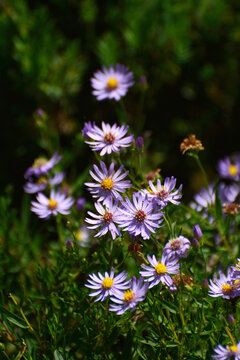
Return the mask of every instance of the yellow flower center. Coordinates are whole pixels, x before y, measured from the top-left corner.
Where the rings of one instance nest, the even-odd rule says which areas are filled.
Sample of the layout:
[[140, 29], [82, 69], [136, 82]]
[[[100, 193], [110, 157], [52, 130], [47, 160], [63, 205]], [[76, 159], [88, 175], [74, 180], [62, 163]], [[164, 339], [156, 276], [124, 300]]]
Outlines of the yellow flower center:
[[49, 201], [48, 208], [51, 210], [55, 210], [58, 204], [56, 201], [50, 198]]
[[228, 349], [233, 352], [237, 353], [238, 351], [238, 347], [235, 345], [231, 346], [228, 346]]
[[237, 174], [238, 170], [236, 166], [232, 164], [231, 164], [229, 168], [229, 174], [233, 176], [235, 176]]
[[81, 241], [83, 237], [82, 234], [82, 233], [83, 232], [80, 231], [76, 232], [74, 236], [75, 236], [76, 240]]
[[158, 198], [162, 200], [166, 197], [168, 193], [165, 189], [160, 189], [162, 190], [159, 190], [157, 194]]
[[166, 273], [167, 269], [167, 268], [164, 264], [160, 263], [157, 263], [159, 264], [155, 266], [155, 267], [157, 274], [162, 275]]
[[106, 223], [110, 223], [111, 222], [113, 218], [113, 214], [109, 212], [106, 212], [103, 216], [103, 221]]
[[47, 182], [47, 178], [45, 177], [40, 177], [37, 182], [38, 184], [42, 184]]
[[234, 285], [238, 285], [240, 281], [240, 280], [235, 280], [234, 283]]
[[35, 158], [33, 165], [31, 165], [35, 168], [39, 168], [47, 163], [47, 160], [43, 158], [37, 158], [36, 160]]
[[111, 178], [108, 178], [104, 179], [101, 183], [102, 190], [103, 189], [107, 191], [111, 190], [112, 189], [114, 184], [113, 183], [112, 179]]
[[124, 296], [123, 300], [127, 301], [128, 302], [129, 302], [134, 299], [135, 295], [132, 291], [131, 289], [124, 291]]
[[107, 144], [113, 144], [115, 140], [115, 136], [113, 134], [109, 133], [105, 135], [104, 139]]
[[222, 289], [224, 294], [231, 294], [231, 293], [233, 289], [234, 288], [230, 285], [226, 283], [224, 285], [223, 283]]
[[103, 279], [102, 284], [105, 289], [109, 289], [111, 288], [113, 284], [113, 280], [110, 278], [104, 278], [104, 281]]
[[146, 215], [144, 211], [140, 210], [136, 212], [135, 217], [137, 221], [142, 222], [143, 222], [146, 217]]
[[109, 78], [107, 82], [107, 87], [110, 89], [115, 89], [117, 87], [118, 83], [118, 81], [114, 78]]

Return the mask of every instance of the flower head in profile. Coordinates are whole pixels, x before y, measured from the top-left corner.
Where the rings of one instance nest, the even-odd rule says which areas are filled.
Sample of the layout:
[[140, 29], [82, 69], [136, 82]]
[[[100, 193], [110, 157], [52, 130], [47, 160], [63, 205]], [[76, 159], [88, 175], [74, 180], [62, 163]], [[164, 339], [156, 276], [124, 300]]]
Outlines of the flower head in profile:
[[94, 291], [88, 295], [91, 296], [97, 296], [97, 297], [94, 302], [99, 301], [104, 301], [109, 295], [111, 296], [119, 294], [117, 293], [128, 288], [129, 282], [129, 280], [125, 281], [128, 275], [125, 271], [122, 272], [116, 276], [114, 276], [114, 268], [112, 268], [110, 273], [106, 272], [105, 272], [104, 276], [99, 272], [98, 271], [98, 276], [94, 274], [89, 274], [89, 278], [88, 281], [85, 286], [93, 290]]
[[31, 194], [43, 191], [48, 187], [46, 186], [50, 185], [51, 189], [54, 186], [58, 185], [63, 181], [64, 177], [65, 176], [63, 172], [59, 173], [57, 173], [52, 177], [40, 176], [35, 182], [29, 181], [24, 185], [24, 188], [25, 192]]
[[219, 272], [219, 277], [218, 279], [215, 275], [213, 280], [210, 280], [209, 291], [209, 296], [214, 297], [221, 297], [225, 299], [228, 299], [233, 298], [240, 295], [240, 281], [235, 279], [233, 276], [232, 270], [229, 268], [227, 272], [227, 276], [225, 275], [220, 271]]
[[112, 197], [104, 208], [100, 202], [97, 202], [94, 204], [96, 209], [100, 215], [95, 214], [90, 211], [88, 211], [88, 215], [89, 215], [93, 218], [86, 218], [85, 221], [92, 225], [87, 227], [87, 228], [91, 229], [95, 229], [100, 227], [100, 231], [95, 235], [95, 237], [99, 237], [104, 235], [109, 231], [111, 234], [113, 239], [117, 238], [115, 237], [121, 235], [120, 230], [116, 227], [115, 223], [118, 219], [119, 214], [118, 207], [118, 200], [115, 201], [113, 205], [113, 203]]
[[155, 187], [152, 182], [153, 181], [149, 181], [149, 189], [146, 193], [148, 194], [149, 199], [156, 201], [156, 203], [162, 207], [166, 206], [168, 202], [170, 202], [176, 205], [178, 205], [181, 203], [177, 200], [181, 199], [182, 195], [181, 196], [180, 192], [182, 188], [181, 184], [178, 189], [174, 191], [174, 189], [176, 185], [176, 180], [177, 179], [172, 176], [171, 178], [165, 178], [164, 182], [162, 185], [160, 179], [157, 179], [157, 184]]
[[238, 181], [240, 178], [240, 159], [238, 158], [237, 157], [236, 161], [231, 161], [229, 157], [225, 157], [224, 159], [219, 160], [217, 167], [219, 174], [222, 178], [231, 179], [229, 180], [234, 180]]
[[32, 176], [40, 177], [38, 176], [46, 175], [50, 169], [52, 169], [61, 159], [63, 157], [56, 152], [52, 157], [50, 160], [48, 160], [44, 158], [36, 158], [32, 166], [28, 168], [24, 175], [25, 179], [31, 179]]
[[97, 71], [91, 79], [91, 83], [94, 90], [92, 93], [97, 97], [97, 100], [102, 100], [107, 98], [112, 99], [119, 101], [122, 96], [125, 96], [128, 90], [134, 83], [133, 77], [133, 73], [129, 72], [129, 68], [121, 64], [117, 64], [115, 68], [111, 65], [109, 69], [105, 67], [102, 68], [102, 71]]
[[184, 139], [180, 145], [180, 150], [182, 153], [183, 154], [188, 151], [195, 151], [197, 152], [201, 150], [204, 150], [204, 148], [201, 141], [196, 138], [196, 135], [192, 134], [188, 136], [190, 137]]
[[233, 359], [231, 360], [240, 360], [240, 341], [239, 343], [229, 346], [223, 347], [222, 345], [218, 345], [218, 346], [214, 348], [215, 354], [212, 355], [213, 360], [214, 359], [221, 360]]
[[147, 195], [144, 196], [141, 192], [137, 192], [133, 194], [133, 199], [132, 203], [126, 196], [125, 201], [126, 202], [122, 202], [122, 207], [118, 208], [121, 214], [118, 219], [119, 227], [123, 227], [123, 231], [129, 231], [130, 235], [137, 236], [141, 236], [145, 239], [149, 239], [151, 234], [151, 233], [155, 233], [155, 228], [159, 228], [162, 221], [161, 219], [164, 214], [157, 212], [153, 203], [148, 201]]
[[114, 312], [118, 315], [122, 314], [129, 309], [132, 311], [134, 311], [137, 304], [145, 299], [146, 294], [148, 287], [148, 285], [143, 283], [143, 278], [139, 277], [139, 281], [134, 275], [130, 282], [130, 288], [127, 290], [123, 292], [119, 292], [109, 299], [115, 304], [111, 304], [109, 310]]
[[133, 140], [133, 135], [125, 136], [128, 130], [128, 126], [123, 125], [120, 127], [115, 124], [112, 127], [110, 124], [106, 124], [102, 121], [102, 128], [96, 127], [98, 126], [94, 126], [89, 130], [87, 132], [87, 136], [93, 141], [84, 141], [89, 144], [93, 151], [100, 151], [100, 156], [114, 152], [118, 153], [120, 147], [128, 147], [132, 144]]
[[164, 253], [165, 253], [167, 257], [184, 258], [188, 257], [187, 256], [187, 252], [189, 249], [191, 244], [189, 240], [183, 236], [181, 235], [176, 238], [174, 238], [168, 241], [164, 248]]
[[140, 271], [141, 276], [148, 278], [146, 280], [149, 284], [149, 288], [151, 288], [158, 284], [160, 282], [167, 285], [168, 287], [172, 287], [173, 283], [172, 279], [169, 274], [178, 274], [179, 272], [179, 264], [177, 259], [175, 258], [169, 258], [163, 253], [160, 263], [156, 258], [154, 254], [151, 258], [151, 256], [147, 254], [147, 258], [151, 266], [149, 266], [142, 264], [141, 266], [144, 270], [145, 271]]
[[50, 218], [51, 215], [55, 216], [59, 213], [66, 215], [70, 213], [71, 212], [70, 208], [71, 208], [74, 202], [74, 200], [70, 197], [66, 197], [66, 195], [59, 192], [55, 192], [54, 190], [51, 190], [50, 194], [50, 198], [47, 198], [44, 194], [40, 193], [37, 194], [37, 201], [39, 202], [33, 201], [31, 203], [31, 211], [32, 211], [37, 214], [39, 218], [46, 219]]
[[98, 201], [102, 201], [105, 205], [111, 198], [118, 199], [123, 199], [119, 193], [124, 193], [127, 188], [131, 187], [131, 182], [128, 180], [122, 180], [128, 175], [128, 171], [122, 173], [123, 167], [122, 165], [115, 173], [114, 168], [114, 163], [111, 164], [108, 170], [104, 162], [100, 161], [101, 170], [95, 165], [93, 165], [95, 173], [90, 170], [90, 174], [96, 182], [94, 183], [85, 183], [88, 189], [94, 198], [98, 198]]

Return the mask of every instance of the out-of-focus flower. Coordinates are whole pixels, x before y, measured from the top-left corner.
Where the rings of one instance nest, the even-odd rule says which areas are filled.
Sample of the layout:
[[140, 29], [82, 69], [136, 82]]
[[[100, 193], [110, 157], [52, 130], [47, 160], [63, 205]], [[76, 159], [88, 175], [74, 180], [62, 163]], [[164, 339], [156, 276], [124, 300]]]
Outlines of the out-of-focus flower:
[[143, 284], [143, 278], [140, 277], [138, 281], [134, 275], [130, 282], [130, 289], [123, 292], [119, 292], [119, 293], [110, 298], [110, 300], [114, 302], [116, 304], [111, 304], [109, 310], [114, 312], [118, 315], [122, 314], [129, 309], [132, 311], [134, 311], [137, 304], [145, 299], [146, 293], [148, 288], [148, 284]]
[[105, 208], [102, 206], [100, 202], [98, 202], [94, 204], [96, 209], [100, 215], [95, 214], [90, 211], [88, 211], [88, 215], [89, 215], [94, 219], [88, 218], [84, 220], [92, 226], [87, 226], [87, 228], [91, 229], [95, 229], [101, 227], [100, 231], [95, 235], [95, 237], [99, 237], [105, 235], [109, 230], [114, 240], [116, 238], [116, 236], [120, 236], [121, 234], [118, 228], [116, 227], [115, 222], [117, 222], [119, 217], [118, 204], [118, 200], [113, 203], [112, 199], [111, 198], [107, 204], [106, 204]]
[[65, 246], [68, 248], [73, 248], [73, 244], [71, 240], [69, 239], [67, 239], [65, 243]]
[[197, 224], [193, 226], [193, 234], [196, 239], [202, 239], [203, 236], [200, 226]]
[[131, 187], [131, 182], [128, 180], [122, 181], [128, 175], [128, 171], [121, 173], [123, 169], [123, 165], [114, 173], [114, 163], [111, 164], [108, 170], [104, 162], [100, 161], [101, 170], [95, 165], [93, 165], [95, 173], [90, 170], [90, 174], [95, 181], [96, 179], [96, 183], [85, 183], [88, 189], [94, 198], [98, 198], [98, 201], [104, 201], [104, 204], [108, 202], [112, 197], [115, 199], [123, 199], [119, 193], [124, 193], [127, 188]]
[[213, 359], [222, 360], [232, 359], [233, 360], [239, 360], [240, 358], [240, 341], [239, 343], [232, 346], [223, 347], [222, 345], [218, 345], [218, 346], [214, 348], [215, 354], [213, 355], [212, 356]]
[[236, 184], [231, 184], [227, 185], [223, 183], [220, 183], [219, 188], [219, 196], [222, 202], [223, 203], [227, 203], [234, 202], [239, 194], [240, 192], [240, 187]]
[[24, 175], [25, 179], [29, 179], [33, 176], [34, 176], [38, 177], [42, 175], [46, 175], [49, 170], [52, 169], [61, 159], [63, 157], [56, 152], [50, 160], [48, 160], [44, 158], [37, 158], [34, 162], [32, 166], [28, 168]]
[[38, 117], [43, 117], [45, 114], [44, 110], [40, 108], [39, 108], [35, 111], [35, 115]]
[[240, 177], [240, 161], [238, 158], [237, 161], [231, 161], [229, 157], [225, 157], [224, 159], [219, 160], [217, 167], [219, 174], [222, 178], [224, 178], [238, 181]]
[[146, 270], [144, 271], [140, 271], [141, 276], [148, 278], [146, 280], [149, 284], [149, 288], [151, 288], [158, 284], [160, 282], [167, 285], [169, 287], [173, 285], [173, 283], [172, 279], [169, 274], [175, 274], [179, 273], [179, 263], [178, 263], [176, 258], [169, 258], [163, 253], [160, 263], [156, 258], [154, 254], [151, 259], [151, 255], [147, 255], [147, 258], [151, 266], [149, 266], [142, 264], [141, 267]]
[[239, 212], [240, 206], [239, 204], [234, 203], [230, 203], [228, 204], [223, 204], [223, 212], [231, 215], [235, 215]]
[[90, 232], [85, 225], [84, 225], [80, 227], [77, 232], [74, 233], [74, 236], [77, 241], [78, 245], [85, 248], [85, 247], [89, 247], [95, 244], [95, 239], [93, 239], [90, 233]]
[[119, 292], [128, 288], [129, 284], [129, 280], [125, 281], [128, 275], [125, 271], [121, 272], [121, 273], [114, 277], [114, 268], [112, 268], [110, 273], [106, 272], [105, 271], [104, 277], [99, 271], [97, 276], [94, 274], [89, 274], [89, 278], [88, 281], [85, 286], [93, 290], [94, 291], [88, 295], [91, 296], [97, 296], [97, 298], [93, 301], [104, 301], [110, 294], [110, 296], [114, 296], [118, 295]]
[[210, 184], [208, 188], [209, 189], [204, 188], [202, 189], [196, 194], [194, 196], [195, 203], [193, 203], [190, 205], [198, 211], [200, 211], [204, 208], [207, 208], [215, 205], [216, 196], [214, 186], [214, 184]]
[[52, 187], [57, 185], [61, 183], [63, 180], [65, 175], [62, 171], [61, 173], [56, 173], [53, 178], [48, 178], [44, 176], [39, 177], [36, 182], [34, 182], [28, 181], [24, 186], [24, 191], [27, 193], [31, 194], [43, 191], [47, 188], [48, 184]]
[[119, 227], [123, 227], [123, 231], [129, 231], [130, 235], [137, 236], [141, 236], [145, 239], [150, 239], [151, 232], [155, 233], [155, 228], [159, 228], [163, 214], [156, 211], [154, 204], [148, 201], [147, 195], [145, 196], [140, 192], [136, 193], [133, 193], [133, 203], [126, 197], [124, 202], [122, 202], [122, 207], [118, 208], [121, 214], [118, 219]]
[[145, 179], [148, 183], [150, 179], [152, 182], [160, 173], [161, 169], [157, 169], [154, 171], [152, 171], [146, 174], [145, 175]]
[[176, 238], [172, 239], [168, 241], [164, 248], [164, 253], [165, 253], [167, 257], [186, 258], [187, 256], [187, 252], [189, 249], [191, 244], [189, 240], [183, 236], [181, 235]]
[[227, 320], [229, 324], [233, 324], [235, 321], [234, 316], [232, 314], [228, 314], [227, 316]]
[[86, 200], [85, 198], [78, 198], [75, 205], [77, 211], [80, 212], [85, 210], [85, 206]]
[[225, 276], [220, 270], [219, 273], [219, 277], [218, 279], [215, 275], [213, 280], [210, 280], [209, 290], [210, 288], [209, 295], [212, 297], [217, 297], [221, 296], [222, 298], [229, 299], [240, 295], [240, 291], [239, 287], [240, 285], [240, 281], [233, 278], [231, 269], [228, 269], [227, 276]]
[[148, 84], [147, 79], [145, 75], [141, 75], [139, 78], [139, 84], [143, 86], [143, 87], [147, 87]]
[[50, 218], [51, 215], [55, 216], [59, 213], [66, 215], [70, 213], [71, 211], [70, 209], [74, 202], [74, 200], [70, 197], [66, 197], [65, 194], [62, 194], [51, 189], [50, 198], [48, 198], [43, 194], [38, 192], [37, 199], [38, 202], [34, 201], [31, 202], [32, 205], [30, 210], [37, 214], [39, 218], [46, 219]]
[[88, 132], [92, 130], [95, 126], [95, 122], [94, 121], [92, 125], [91, 121], [88, 122], [85, 122], [84, 124], [84, 128], [82, 130], [82, 135], [83, 137], [87, 137], [88, 136]]
[[132, 144], [133, 140], [133, 135], [125, 136], [127, 132], [129, 127], [125, 125], [123, 125], [120, 127], [115, 124], [112, 127], [110, 124], [106, 124], [102, 121], [102, 129], [94, 125], [87, 133], [88, 138], [92, 138], [92, 141], [85, 141], [85, 143], [89, 144], [93, 151], [100, 151], [100, 156], [114, 152], [118, 153], [120, 147], [128, 147]]
[[102, 68], [102, 71], [97, 71], [91, 79], [91, 83], [94, 90], [92, 93], [97, 97], [97, 100], [102, 100], [107, 98], [112, 99], [119, 101], [122, 96], [125, 96], [128, 90], [134, 83], [133, 77], [133, 73], [129, 72], [129, 68], [117, 63], [116, 68], [111, 65], [109, 69], [105, 67]]
[[135, 144], [137, 149], [140, 150], [142, 149], [144, 145], [144, 141], [143, 137], [138, 137], [136, 140]]
[[154, 200], [157, 204], [161, 206], [161, 208], [165, 207], [169, 201], [175, 205], [179, 205], [181, 203], [177, 200], [181, 199], [182, 195], [181, 196], [180, 192], [182, 188], [181, 184], [178, 189], [174, 191], [173, 191], [176, 185], [176, 180], [177, 179], [172, 176], [171, 178], [165, 178], [164, 183], [162, 185], [160, 179], [157, 179], [157, 184], [155, 187], [151, 181], [149, 181], [149, 189], [144, 191], [148, 196], [149, 199]]
[[197, 238], [193, 238], [192, 242], [192, 246], [195, 248], [197, 248], [199, 246], [199, 242]]
[[188, 136], [190, 137], [184, 139], [180, 145], [180, 150], [182, 153], [183, 154], [188, 151], [191, 150], [199, 151], [200, 150], [204, 150], [204, 148], [201, 141], [197, 139], [196, 140], [196, 135], [192, 134]]

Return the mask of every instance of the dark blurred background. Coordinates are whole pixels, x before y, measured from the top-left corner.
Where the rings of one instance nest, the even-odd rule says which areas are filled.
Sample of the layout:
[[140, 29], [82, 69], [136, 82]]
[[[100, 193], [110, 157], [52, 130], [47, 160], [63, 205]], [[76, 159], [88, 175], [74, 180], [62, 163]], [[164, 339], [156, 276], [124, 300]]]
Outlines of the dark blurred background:
[[[149, 170], [161, 167], [164, 175], [175, 175], [184, 183], [184, 191], [188, 197], [202, 185], [202, 179], [192, 159], [183, 156], [178, 150], [181, 139], [194, 132], [206, 148], [200, 155], [211, 178], [215, 176], [217, 159], [239, 150], [239, 105], [240, 15], [240, 0], [188, 0], [182, 1], [137, 0], [106, 1], [86, 0], [30, 0], [0, 0], [0, 58], [1, 92], [0, 96], [1, 124], [0, 138], [2, 161], [0, 176], [0, 187], [2, 191], [11, 186], [16, 203], [22, 197], [23, 173], [39, 155], [59, 149], [65, 156], [65, 168], [74, 176], [82, 171], [92, 155], [87, 145], [83, 144], [80, 138], [81, 130], [85, 121], [106, 122], [114, 123], [121, 114], [120, 104], [114, 101], [98, 102], [91, 93], [90, 79], [93, 73], [104, 65], [108, 66], [118, 62], [128, 66], [134, 73], [136, 83], [129, 91], [124, 100], [130, 125], [136, 136], [144, 135], [149, 162]], [[42, 131], [33, 113], [41, 107], [48, 114], [47, 125], [50, 133], [56, 133], [56, 138], [47, 146], [40, 135]], [[147, 84], [140, 83], [143, 75], [147, 78]]]

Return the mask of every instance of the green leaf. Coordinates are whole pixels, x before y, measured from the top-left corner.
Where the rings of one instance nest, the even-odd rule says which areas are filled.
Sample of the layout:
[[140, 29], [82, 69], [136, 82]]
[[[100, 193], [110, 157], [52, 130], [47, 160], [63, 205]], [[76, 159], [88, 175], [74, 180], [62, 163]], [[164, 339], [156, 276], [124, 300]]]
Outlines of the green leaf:
[[54, 360], [64, 360], [63, 356], [61, 354], [58, 350], [55, 350], [54, 353]]
[[0, 314], [1, 314], [10, 322], [22, 328], [28, 328], [28, 326], [23, 319], [12, 313], [7, 310], [2, 306], [0, 304]]

